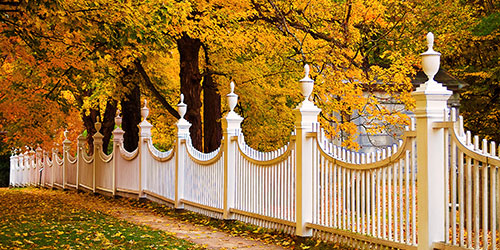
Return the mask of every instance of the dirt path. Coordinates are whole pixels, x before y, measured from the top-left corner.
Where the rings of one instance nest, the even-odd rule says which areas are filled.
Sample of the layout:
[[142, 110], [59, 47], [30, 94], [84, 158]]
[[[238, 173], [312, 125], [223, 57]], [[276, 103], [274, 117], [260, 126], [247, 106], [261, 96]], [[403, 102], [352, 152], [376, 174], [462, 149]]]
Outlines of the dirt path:
[[126, 207], [122, 207], [111, 213], [115, 217], [137, 224], [150, 226], [150, 227], [172, 233], [174, 233], [176, 237], [188, 240], [197, 244], [205, 246], [209, 249], [285, 249], [279, 246], [267, 244], [261, 242], [239, 237], [232, 236], [225, 232], [217, 231], [210, 227], [197, 225], [164, 216], [157, 215], [144, 209], [134, 210]]
[[187, 240], [199, 245], [204, 246], [209, 249], [286, 249], [280, 246], [268, 244], [260, 241], [231, 235], [228, 233], [209, 226], [197, 225], [164, 215], [160, 215], [147, 208], [141, 208], [128, 204], [126, 200], [122, 199], [111, 199], [98, 195], [94, 195], [86, 193], [66, 192], [35, 189], [30, 189], [25, 192], [35, 192], [41, 195], [49, 195], [56, 199], [62, 199], [70, 207], [83, 207], [88, 210], [99, 211], [117, 218], [125, 220], [135, 224], [149, 226], [155, 229], [162, 230], [170, 233], [176, 237]]

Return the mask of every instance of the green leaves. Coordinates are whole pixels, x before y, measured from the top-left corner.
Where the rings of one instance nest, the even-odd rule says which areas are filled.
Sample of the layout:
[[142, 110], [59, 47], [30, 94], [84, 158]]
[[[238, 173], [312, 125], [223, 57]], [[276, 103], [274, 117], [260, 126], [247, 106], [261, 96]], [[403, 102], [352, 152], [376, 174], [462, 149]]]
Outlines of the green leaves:
[[473, 35], [478, 36], [484, 36], [489, 35], [494, 31], [500, 28], [500, 14], [499, 12], [495, 12], [481, 19], [480, 21], [472, 30]]

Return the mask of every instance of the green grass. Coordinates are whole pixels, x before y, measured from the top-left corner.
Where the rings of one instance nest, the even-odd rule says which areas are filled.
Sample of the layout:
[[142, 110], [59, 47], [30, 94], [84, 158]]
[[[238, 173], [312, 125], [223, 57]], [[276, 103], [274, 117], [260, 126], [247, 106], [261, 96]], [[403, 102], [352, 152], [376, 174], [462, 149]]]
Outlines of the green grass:
[[96, 210], [92, 211], [75, 205], [75, 200], [68, 204], [63, 198], [48, 191], [29, 192], [29, 190], [9, 189], [0, 189], [0, 249], [193, 249], [200, 248], [189, 242], [176, 238], [168, 233], [143, 226], [138, 226], [102, 213]]

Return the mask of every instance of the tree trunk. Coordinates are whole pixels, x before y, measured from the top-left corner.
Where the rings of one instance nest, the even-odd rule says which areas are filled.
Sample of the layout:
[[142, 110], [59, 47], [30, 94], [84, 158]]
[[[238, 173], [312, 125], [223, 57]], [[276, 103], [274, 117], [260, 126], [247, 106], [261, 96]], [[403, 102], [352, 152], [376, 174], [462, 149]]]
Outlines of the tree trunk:
[[[124, 147], [127, 151], [131, 152], [135, 150], [138, 146], [139, 138], [139, 129], [138, 125], [141, 120], [141, 111], [140, 92], [140, 88], [138, 84], [134, 84], [136, 86], [125, 97], [125, 98], [121, 100], [122, 114], [122, 128], [125, 132], [124, 137]], [[129, 82], [128, 84], [133, 84]]]
[[[110, 100], [106, 103], [106, 107], [104, 115], [101, 119], [102, 126], [100, 132], [103, 136], [103, 152], [108, 154], [107, 150], [114, 127], [114, 119], [116, 112], [117, 108], [116, 101]], [[98, 116], [100, 112], [95, 109], [90, 109], [89, 115], [83, 114], [82, 117], [84, 124], [85, 128], [87, 131], [87, 141], [89, 153], [93, 152], [93, 136], [96, 132], [95, 125]]]
[[203, 150], [202, 137], [201, 106], [201, 84], [202, 77], [199, 68], [199, 54], [201, 45], [201, 41], [198, 39], [194, 39], [185, 34], [183, 34], [181, 38], [177, 40], [178, 49], [180, 56], [180, 86], [181, 92], [185, 97], [185, 102], [187, 105], [187, 112], [184, 118], [189, 121], [192, 125], [190, 129], [190, 133], [193, 145], [197, 149], [201, 151]]
[[221, 118], [221, 99], [220, 95], [217, 91], [217, 85], [214, 80], [211, 74], [207, 74], [203, 80], [203, 97], [204, 103], [203, 107], [204, 113], [204, 152], [212, 152], [220, 146], [220, 142], [222, 137]]

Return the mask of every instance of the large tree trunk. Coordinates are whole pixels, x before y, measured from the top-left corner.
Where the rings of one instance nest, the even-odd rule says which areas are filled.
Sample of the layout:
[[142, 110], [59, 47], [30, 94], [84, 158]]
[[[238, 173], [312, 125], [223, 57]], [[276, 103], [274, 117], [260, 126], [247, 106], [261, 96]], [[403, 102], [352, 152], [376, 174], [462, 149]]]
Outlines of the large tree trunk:
[[204, 152], [212, 152], [220, 146], [220, 142], [222, 137], [221, 118], [221, 99], [220, 95], [217, 91], [217, 85], [214, 80], [211, 74], [207, 74], [203, 80], [203, 97], [204, 103], [203, 107], [204, 113]]
[[[116, 101], [110, 100], [106, 103], [106, 108], [103, 117], [99, 120], [101, 120], [102, 126], [100, 132], [103, 136], [103, 152], [108, 154], [107, 150], [114, 127], [114, 118], [116, 113], [117, 107]], [[89, 115], [83, 114], [82, 117], [85, 127], [87, 131], [87, 141], [88, 145], [89, 153], [93, 153], [93, 138], [92, 136], [96, 133], [95, 124], [97, 121], [97, 116], [99, 115], [99, 111], [94, 109], [90, 109]]]
[[140, 92], [140, 88], [138, 83], [140, 76], [137, 71], [135, 67], [132, 66], [124, 70], [124, 75], [122, 79], [122, 84], [125, 89], [130, 89], [130, 92], [125, 94], [121, 101], [122, 113], [122, 128], [125, 132], [124, 137], [124, 147], [127, 151], [131, 152], [135, 150], [138, 146], [139, 138], [139, 130], [138, 125], [141, 120], [141, 111]]
[[189, 121], [192, 125], [190, 129], [190, 133], [193, 145], [197, 149], [201, 151], [203, 150], [202, 137], [201, 106], [202, 106], [200, 97], [201, 93], [201, 84], [202, 77], [199, 68], [199, 54], [201, 45], [201, 41], [198, 39], [194, 39], [185, 34], [183, 34], [181, 38], [177, 40], [178, 49], [180, 56], [180, 85], [181, 92], [185, 97], [185, 102], [187, 105], [187, 112], [184, 118]]

